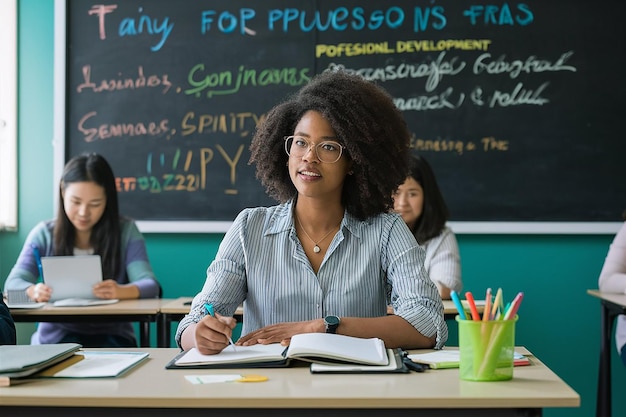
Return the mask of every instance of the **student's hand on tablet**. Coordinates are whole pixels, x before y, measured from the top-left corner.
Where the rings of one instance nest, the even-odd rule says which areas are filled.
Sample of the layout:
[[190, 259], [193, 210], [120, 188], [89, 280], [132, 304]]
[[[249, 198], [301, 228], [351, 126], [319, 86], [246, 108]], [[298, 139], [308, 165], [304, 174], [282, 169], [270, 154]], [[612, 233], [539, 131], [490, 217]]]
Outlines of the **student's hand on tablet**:
[[94, 295], [98, 298], [105, 299], [112, 299], [123, 298], [119, 296], [119, 286], [117, 282], [111, 279], [107, 279], [98, 284], [94, 285], [93, 290]]
[[138, 287], [134, 284], [131, 283], [122, 285], [111, 279], [107, 279], [93, 286], [93, 292], [97, 298], [110, 300], [111, 299], [135, 299], [140, 298], [140, 293]]
[[26, 290], [27, 294], [30, 298], [36, 302], [48, 302], [50, 298], [52, 293], [52, 289], [48, 286], [43, 283], [38, 283], [33, 285]]

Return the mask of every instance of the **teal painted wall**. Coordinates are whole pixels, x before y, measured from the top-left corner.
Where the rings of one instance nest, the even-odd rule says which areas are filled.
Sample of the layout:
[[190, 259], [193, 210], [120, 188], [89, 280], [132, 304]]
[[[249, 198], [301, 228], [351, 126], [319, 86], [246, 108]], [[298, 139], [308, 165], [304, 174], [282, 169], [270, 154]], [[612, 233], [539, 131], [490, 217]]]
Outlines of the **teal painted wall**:
[[[600, 306], [598, 301], [586, 295], [586, 288], [597, 288], [597, 278], [612, 236], [599, 235], [459, 235], [465, 289], [480, 295], [488, 286], [493, 288], [502, 287], [506, 298], [510, 299], [519, 291], [526, 292], [516, 333], [516, 343], [527, 347], [581, 395], [581, 407], [577, 409], [547, 409], [544, 415], [548, 417], [587, 417], [595, 414], [595, 406], [599, 345]], [[0, 282], [2, 286], [30, 229], [39, 221], [53, 216], [53, 196], [57, 186], [53, 182], [53, 38], [54, 0], [19, 0], [19, 72], [18, 99], [19, 171], [19, 230], [14, 233], [0, 233]], [[167, 298], [193, 295], [201, 288], [206, 268], [215, 255], [222, 234], [147, 234], [146, 238], [150, 258]], [[613, 352], [613, 393], [626, 393], [626, 371]], [[614, 415], [626, 415], [626, 396], [614, 395]], [[18, 324], [19, 343], [27, 343], [34, 327], [29, 324]], [[450, 346], [458, 341], [455, 323], [450, 321]]]

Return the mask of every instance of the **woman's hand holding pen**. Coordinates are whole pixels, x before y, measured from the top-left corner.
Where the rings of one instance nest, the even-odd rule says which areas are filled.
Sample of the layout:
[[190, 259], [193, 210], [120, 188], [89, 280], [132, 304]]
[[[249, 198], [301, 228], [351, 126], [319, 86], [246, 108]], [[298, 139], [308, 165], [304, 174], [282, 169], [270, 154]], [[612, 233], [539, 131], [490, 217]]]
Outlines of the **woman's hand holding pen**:
[[28, 287], [26, 291], [29, 298], [36, 302], [48, 302], [51, 296], [52, 292], [51, 288], [43, 283], [38, 283], [29, 287]]
[[235, 318], [223, 316], [215, 312], [215, 316], [207, 315], [195, 325], [195, 345], [201, 354], [217, 354], [229, 346], [232, 336], [232, 332], [238, 322]]

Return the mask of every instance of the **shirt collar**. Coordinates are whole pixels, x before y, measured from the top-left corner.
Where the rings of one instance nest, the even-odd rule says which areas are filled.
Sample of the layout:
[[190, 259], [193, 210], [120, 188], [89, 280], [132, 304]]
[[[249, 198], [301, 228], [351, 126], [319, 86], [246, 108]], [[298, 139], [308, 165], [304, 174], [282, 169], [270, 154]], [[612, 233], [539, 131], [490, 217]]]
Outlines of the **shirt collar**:
[[[293, 214], [292, 216], [294, 200], [292, 199], [287, 202], [279, 205], [278, 205], [272, 215], [264, 232], [264, 236], [285, 232], [289, 232], [294, 226]], [[363, 228], [367, 227], [371, 222], [371, 220], [367, 219], [363, 221], [359, 220], [353, 216], [346, 210], [342, 221], [340, 230], [346, 230], [356, 238], [360, 240], [363, 233]]]

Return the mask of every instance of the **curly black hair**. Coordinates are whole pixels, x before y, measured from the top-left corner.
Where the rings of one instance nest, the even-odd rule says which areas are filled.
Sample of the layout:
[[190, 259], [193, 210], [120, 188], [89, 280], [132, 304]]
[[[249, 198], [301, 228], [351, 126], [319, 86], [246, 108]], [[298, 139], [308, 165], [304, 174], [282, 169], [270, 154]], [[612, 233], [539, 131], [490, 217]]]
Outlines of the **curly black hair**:
[[389, 93], [379, 86], [358, 75], [340, 71], [327, 71], [315, 76], [300, 90], [270, 110], [257, 127], [250, 147], [251, 153], [250, 164], [256, 163], [256, 176], [264, 186], [269, 196], [282, 203], [297, 196], [297, 191], [290, 178], [287, 166], [288, 156], [284, 149], [284, 136], [292, 135], [303, 114], [310, 110], [318, 111], [330, 123], [339, 141], [346, 147], [344, 152], [352, 163], [352, 174], [345, 178], [342, 195], [342, 202], [350, 214], [361, 220], [389, 211], [393, 206], [392, 193], [407, 177], [410, 148], [410, 133], [400, 110], [395, 106]]

